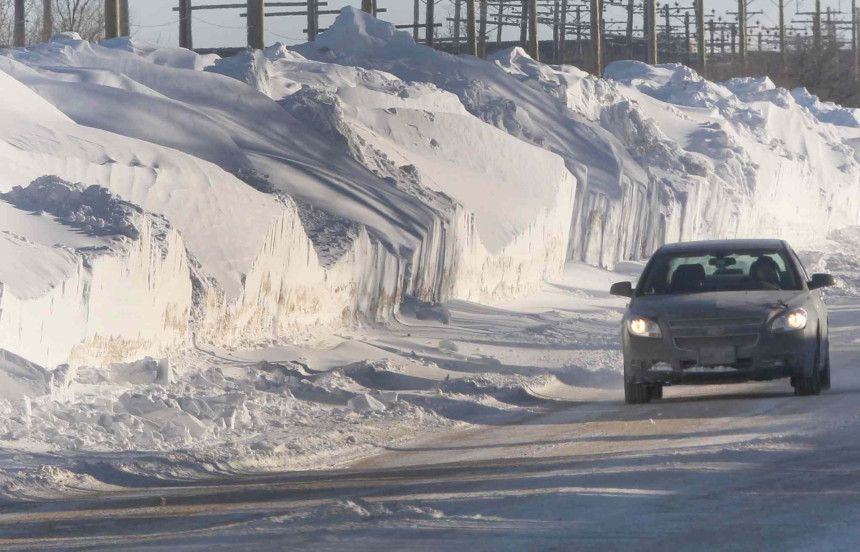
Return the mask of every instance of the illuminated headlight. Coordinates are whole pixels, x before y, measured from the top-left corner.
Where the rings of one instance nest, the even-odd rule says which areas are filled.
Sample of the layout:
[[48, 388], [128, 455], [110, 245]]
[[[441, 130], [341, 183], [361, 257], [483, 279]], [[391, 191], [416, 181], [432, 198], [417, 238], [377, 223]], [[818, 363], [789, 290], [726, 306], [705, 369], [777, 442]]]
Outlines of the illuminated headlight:
[[659, 326], [656, 322], [643, 318], [633, 318], [628, 321], [627, 326], [629, 332], [633, 335], [641, 337], [651, 337], [656, 338], [663, 337]]
[[773, 331], [780, 331], [784, 332], [802, 330], [806, 328], [808, 317], [807, 313], [803, 308], [798, 308], [785, 313], [774, 319], [771, 325]]

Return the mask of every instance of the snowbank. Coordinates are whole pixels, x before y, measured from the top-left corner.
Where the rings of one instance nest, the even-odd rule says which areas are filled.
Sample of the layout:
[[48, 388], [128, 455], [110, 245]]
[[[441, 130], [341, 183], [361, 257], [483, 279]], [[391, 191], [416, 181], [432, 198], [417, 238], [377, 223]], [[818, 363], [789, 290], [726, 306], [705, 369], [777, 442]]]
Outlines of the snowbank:
[[[0, 252], [15, 259], [0, 270], [0, 346], [48, 366], [65, 362], [101, 364], [169, 353], [193, 341], [235, 348], [293, 338], [321, 329], [389, 322], [406, 295], [428, 303], [459, 299], [488, 302], [517, 298], [562, 275], [566, 259], [609, 268], [622, 261], [644, 258], [665, 242], [712, 237], [780, 236], [805, 249], [817, 245], [833, 230], [860, 222], [860, 189], [853, 111], [825, 104], [801, 91], [787, 92], [764, 78], [712, 83], [684, 66], [615, 62], [599, 80], [575, 68], [539, 64], [515, 47], [486, 60], [445, 54], [414, 43], [408, 34], [353, 8], [345, 8], [334, 24], [314, 42], [289, 49], [280, 44], [225, 59], [120, 38], [95, 46], [72, 34], [60, 34], [45, 44], [0, 52], [0, 118], [0, 160], [7, 169], [0, 177]], [[67, 184], [45, 188], [40, 184], [48, 173]]]

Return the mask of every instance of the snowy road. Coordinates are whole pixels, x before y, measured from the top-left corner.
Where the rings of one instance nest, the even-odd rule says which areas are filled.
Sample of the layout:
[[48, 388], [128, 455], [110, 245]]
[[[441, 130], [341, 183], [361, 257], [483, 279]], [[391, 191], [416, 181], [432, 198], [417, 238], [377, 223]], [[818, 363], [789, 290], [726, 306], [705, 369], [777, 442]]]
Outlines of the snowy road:
[[832, 305], [834, 390], [817, 397], [793, 398], [787, 382], [667, 390], [666, 399], [646, 406], [625, 406], [617, 390], [589, 401], [558, 401], [553, 411], [511, 423], [448, 432], [373, 456], [341, 470], [161, 484], [127, 481], [122, 491], [64, 501], [6, 504], [0, 508], [0, 549], [196, 550], [238, 549], [343, 550], [495, 550], [682, 549], [855, 550], [860, 534], [860, 386], [860, 305]]

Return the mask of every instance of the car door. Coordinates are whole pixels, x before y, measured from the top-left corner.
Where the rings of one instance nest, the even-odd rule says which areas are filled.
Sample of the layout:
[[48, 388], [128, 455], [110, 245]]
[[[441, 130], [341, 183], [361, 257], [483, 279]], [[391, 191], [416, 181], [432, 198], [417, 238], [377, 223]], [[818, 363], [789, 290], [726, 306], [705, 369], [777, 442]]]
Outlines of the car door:
[[[822, 291], [822, 289], [809, 291], [810, 298], [816, 312], [816, 318], [819, 324], [820, 335], [824, 341], [828, 341], [829, 331], [829, 318]], [[789, 246], [787, 248], [792, 262], [796, 265], [798, 272], [803, 279], [805, 283], [809, 282], [810, 278], [803, 264], [794, 250]]]

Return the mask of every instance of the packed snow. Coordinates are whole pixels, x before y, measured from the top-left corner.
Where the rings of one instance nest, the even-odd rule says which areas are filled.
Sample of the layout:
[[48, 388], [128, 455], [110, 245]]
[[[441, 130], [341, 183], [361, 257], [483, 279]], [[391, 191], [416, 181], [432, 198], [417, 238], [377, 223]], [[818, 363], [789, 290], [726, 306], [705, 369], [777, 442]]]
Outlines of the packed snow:
[[[612, 281], [636, 278], [642, 262], [662, 243], [701, 238], [778, 237], [790, 240], [812, 268], [837, 274], [836, 295], [854, 296], [860, 289], [856, 252], [860, 250], [860, 125], [857, 111], [820, 101], [804, 90], [781, 90], [765, 77], [711, 83], [685, 66], [614, 62], [600, 80], [574, 67], [539, 64], [517, 47], [484, 59], [446, 54], [414, 43], [410, 35], [350, 7], [315, 42], [293, 47], [278, 44], [225, 59], [123, 38], [94, 45], [69, 32], [32, 47], [0, 50], [0, 164], [0, 411], [0, 441], [1, 493], [21, 497], [38, 487], [98, 486], [87, 478], [100, 462], [128, 474], [188, 473], [333, 466], [424, 432], [502, 421], [554, 407], [548, 396], [585, 401], [617, 385], [620, 362], [617, 329], [624, 303], [606, 293]], [[43, 486], [28, 479], [41, 464]]]

